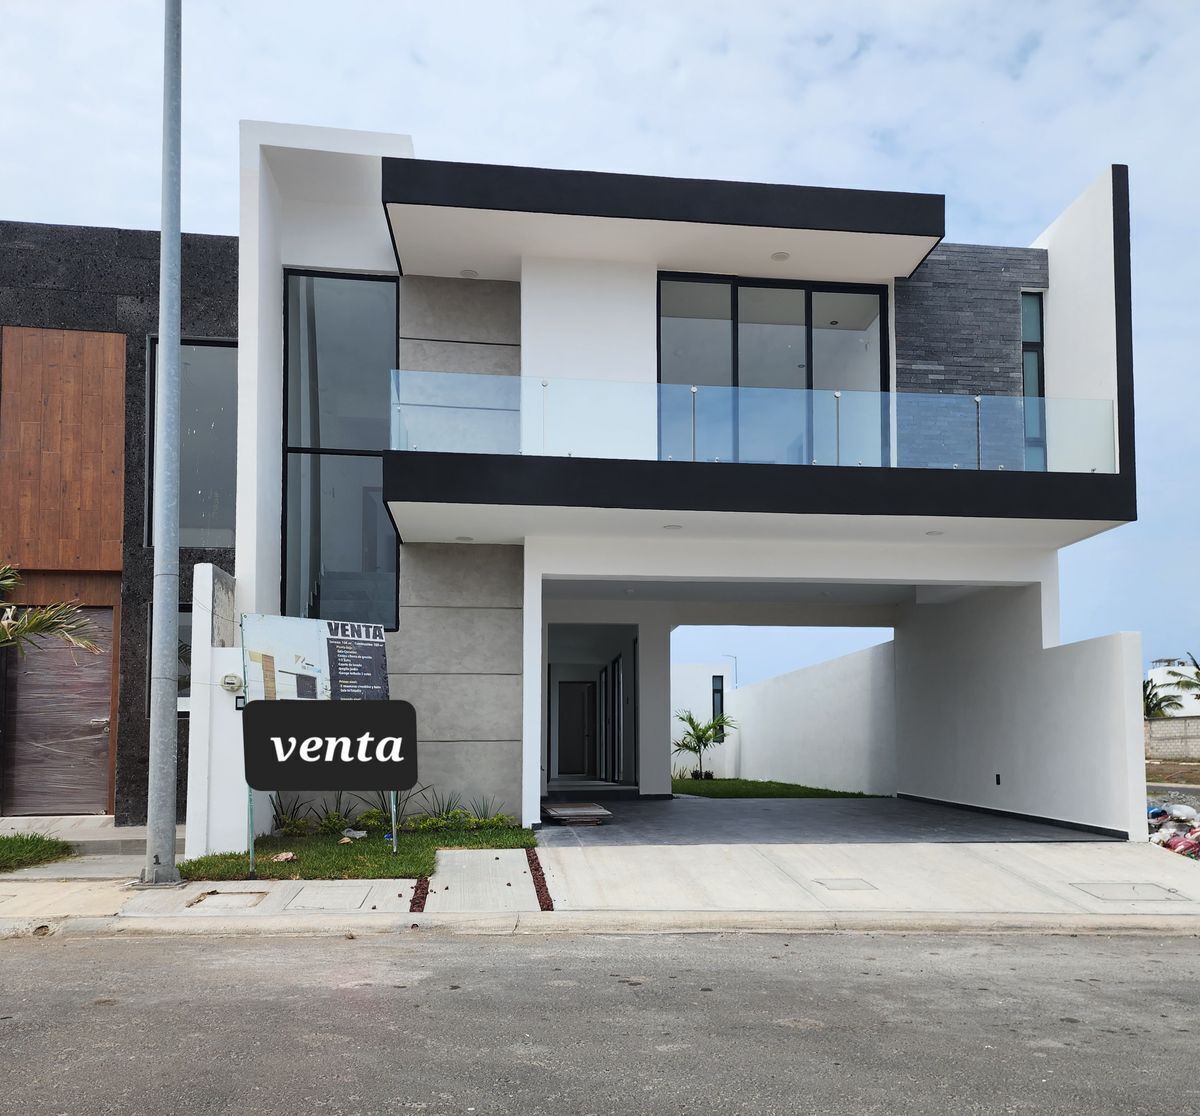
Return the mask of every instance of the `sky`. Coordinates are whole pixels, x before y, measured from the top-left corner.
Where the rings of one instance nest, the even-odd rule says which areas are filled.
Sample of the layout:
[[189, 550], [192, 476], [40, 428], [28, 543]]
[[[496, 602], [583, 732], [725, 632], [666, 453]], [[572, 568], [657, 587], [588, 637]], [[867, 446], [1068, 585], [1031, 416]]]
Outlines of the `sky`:
[[[422, 157], [612, 171], [945, 193], [948, 241], [1026, 245], [1110, 163], [1130, 165], [1139, 520], [1061, 553], [1062, 638], [1068, 641], [1124, 630], [1143, 631], [1146, 660], [1200, 650], [1200, 596], [1193, 587], [1200, 540], [1195, 478], [1200, 389], [1200, 333], [1191, 282], [1198, 247], [1200, 176], [1200, 4], [1193, 0], [1145, 3], [934, 0], [802, 2], [675, 0], [620, 2], [415, 3], [410, 0], [184, 0], [183, 225], [190, 232], [236, 233], [237, 120], [250, 118], [409, 133]], [[162, 6], [137, 0], [0, 0], [0, 218], [150, 228], [158, 223]], [[737, 653], [742, 683], [861, 646], [865, 634], [691, 629], [676, 634], [675, 657], [703, 660]]]

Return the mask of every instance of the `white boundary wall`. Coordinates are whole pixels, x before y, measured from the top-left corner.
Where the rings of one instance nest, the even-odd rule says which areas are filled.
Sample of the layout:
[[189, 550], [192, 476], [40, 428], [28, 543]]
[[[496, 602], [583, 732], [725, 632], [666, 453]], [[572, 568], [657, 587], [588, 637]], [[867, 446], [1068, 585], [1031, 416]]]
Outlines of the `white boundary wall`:
[[739, 725], [736, 735], [741, 778], [792, 782], [829, 789], [891, 795], [896, 792], [895, 688], [894, 643], [889, 642], [734, 690], [727, 700], [727, 708]]
[[[671, 663], [671, 725], [672, 739], [677, 739], [685, 730], [684, 725], [674, 717], [678, 711], [689, 710], [702, 722], [710, 719], [712, 714], [712, 678], [719, 675], [724, 679], [725, 711], [732, 716], [731, 702], [733, 691], [731, 676], [731, 664], [727, 661]], [[711, 769], [718, 778], [738, 777], [739, 758], [738, 749], [739, 733], [728, 733], [726, 740], [706, 753], [704, 761], [706, 770]], [[695, 760], [691, 756], [672, 753], [672, 768], [692, 768]]]
[[905, 794], [1099, 826], [1145, 838], [1145, 780], [1142, 751], [1140, 636], [1124, 633], [1044, 649], [1041, 636], [1041, 601], [1038, 586], [983, 591], [951, 604], [912, 606], [903, 611], [895, 636], [898, 792]]

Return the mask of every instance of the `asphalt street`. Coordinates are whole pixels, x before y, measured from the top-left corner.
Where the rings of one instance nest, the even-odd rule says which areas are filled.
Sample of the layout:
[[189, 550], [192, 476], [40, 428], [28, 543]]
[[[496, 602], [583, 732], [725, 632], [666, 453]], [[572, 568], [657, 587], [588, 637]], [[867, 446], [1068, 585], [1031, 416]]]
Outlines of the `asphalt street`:
[[381, 1113], [579, 1114], [652, 1113], [1151, 1113], [1200, 1111], [1196, 1032], [1200, 955], [1193, 937], [818, 935], [464, 937], [423, 930], [365, 937], [23, 939], [0, 942], [0, 1112], [13, 1114], [316, 1113], [338, 1116]]

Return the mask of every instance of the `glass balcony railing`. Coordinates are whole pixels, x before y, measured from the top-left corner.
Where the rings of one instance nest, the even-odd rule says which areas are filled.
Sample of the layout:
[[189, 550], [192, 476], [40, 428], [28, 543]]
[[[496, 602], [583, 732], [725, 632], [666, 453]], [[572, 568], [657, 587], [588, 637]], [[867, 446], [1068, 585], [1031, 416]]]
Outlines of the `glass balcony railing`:
[[1116, 469], [1113, 404], [1106, 400], [747, 388], [412, 371], [392, 372], [391, 446], [395, 449], [547, 456], [915, 468], [1114, 473]]

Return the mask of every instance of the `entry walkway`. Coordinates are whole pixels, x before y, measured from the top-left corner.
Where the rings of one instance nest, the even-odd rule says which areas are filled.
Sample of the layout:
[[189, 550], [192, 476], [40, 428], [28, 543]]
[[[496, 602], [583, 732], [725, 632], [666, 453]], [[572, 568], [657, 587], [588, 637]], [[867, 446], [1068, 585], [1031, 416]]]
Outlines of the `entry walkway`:
[[833, 844], [999, 842], [1061, 842], [1106, 841], [1110, 838], [1048, 824], [901, 799], [882, 798], [758, 799], [711, 799], [683, 795], [672, 800], [604, 802], [614, 818], [602, 826], [543, 826], [538, 835], [541, 848], [641, 845]]

